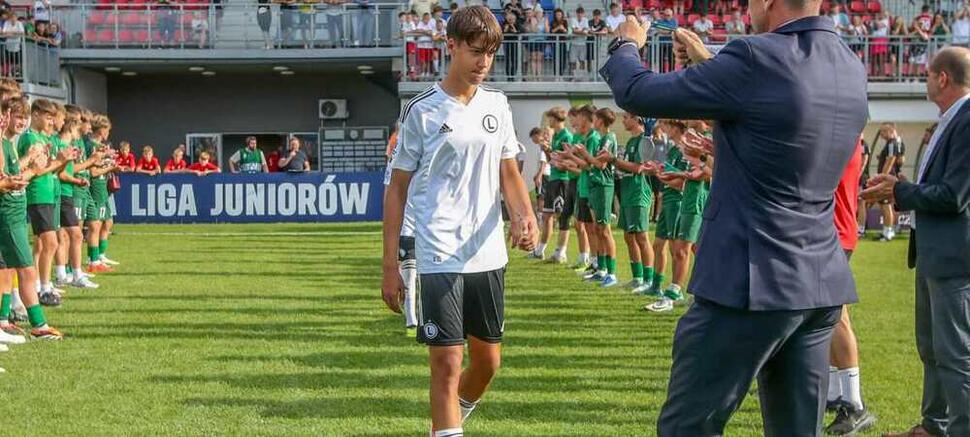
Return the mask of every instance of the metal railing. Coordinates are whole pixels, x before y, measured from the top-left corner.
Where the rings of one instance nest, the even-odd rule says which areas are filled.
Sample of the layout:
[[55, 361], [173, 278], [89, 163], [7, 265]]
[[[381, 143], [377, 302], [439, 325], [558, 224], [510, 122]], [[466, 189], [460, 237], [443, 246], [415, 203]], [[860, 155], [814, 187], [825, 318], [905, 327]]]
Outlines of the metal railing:
[[[607, 58], [606, 47], [612, 36], [581, 37], [551, 34], [519, 34], [506, 37], [496, 55], [489, 81], [600, 81], [596, 74]], [[886, 37], [860, 36], [844, 36], [845, 41], [866, 66], [870, 81], [901, 81], [924, 80], [928, 63], [936, 51], [950, 44], [951, 37], [890, 36]], [[408, 41], [404, 57], [404, 81], [427, 81], [440, 79], [450, 63], [450, 56], [443, 42], [425, 41]], [[672, 42], [669, 37], [652, 36], [649, 43], [641, 52], [641, 59], [646, 67], [658, 72], [669, 72], [682, 68], [674, 62]], [[710, 38], [713, 49], [732, 39], [744, 37], [740, 35], [715, 35]]]
[[321, 3], [294, 4], [290, 6], [275, 4], [148, 3], [78, 4], [53, 7], [52, 19], [61, 24], [67, 35], [64, 48], [166, 48], [293, 49], [352, 47], [382, 47], [399, 45], [397, 13], [404, 7], [400, 3], [386, 4], [357, 2], [334, 5]]
[[19, 82], [54, 87], [60, 87], [61, 81], [59, 58], [59, 49], [46, 43], [38, 42], [24, 36], [0, 38], [0, 76], [13, 78]]

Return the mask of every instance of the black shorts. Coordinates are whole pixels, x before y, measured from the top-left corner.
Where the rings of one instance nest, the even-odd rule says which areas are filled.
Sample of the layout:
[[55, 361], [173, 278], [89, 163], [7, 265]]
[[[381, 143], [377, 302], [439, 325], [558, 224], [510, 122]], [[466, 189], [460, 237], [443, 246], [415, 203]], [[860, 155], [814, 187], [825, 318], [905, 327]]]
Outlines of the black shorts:
[[399, 237], [399, 262], [402, 262], [416, 259], [415, 252], [415, 238], [412, 236], [403, 236], [403, 235]]
[[578, 221], [585, 223], [592, 223], [594, 222], [591, 211], [588, 198], [579, 198], [577, 202], [577, 207], [576, 216]]
[[548, 213], [562, 214], [564, 210], [567, 188], [568, 190], [568, 181], [560, 180], [549, 180], [544, 191], [544, 195], [543, 212]]
[[504, 268], [496, 270], [478, 273], [437, 273], [420, 275], [418, 299], [420, 319], [417, 338], [419, 342], [431, 346], [451, 346], [463, 344], [467, 335], [489, 343], [501, 343], [504, 329]]
[[77, 215], [77, 211], [74, 205], [74, 197], [61, 196], [61, 202], [60, 217], [61, 227], [79, 227], [80, 221]]
[[51, 204], [35, 204], [27, 206], [27, 213], [34, 235], [39, 235], [43, 233], [57, 230], [54, 214], [55, 205]]

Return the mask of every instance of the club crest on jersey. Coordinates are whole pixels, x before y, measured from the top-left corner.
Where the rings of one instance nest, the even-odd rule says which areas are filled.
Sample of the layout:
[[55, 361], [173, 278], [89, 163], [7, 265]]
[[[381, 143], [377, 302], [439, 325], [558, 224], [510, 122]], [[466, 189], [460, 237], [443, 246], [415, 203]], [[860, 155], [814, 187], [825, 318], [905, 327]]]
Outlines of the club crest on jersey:
[[436, 324], [433, 322], [428, 322], [422, 327], [424, 336], [426, 340], [431, 340], [435, 339], [438, 335], [440, 331]]
[[483, 117], [482, 125], [486, 132], [491, 133], [495, 133], [498, 128], [498, 121], [496, 117], [492, 114], [488, 114]]

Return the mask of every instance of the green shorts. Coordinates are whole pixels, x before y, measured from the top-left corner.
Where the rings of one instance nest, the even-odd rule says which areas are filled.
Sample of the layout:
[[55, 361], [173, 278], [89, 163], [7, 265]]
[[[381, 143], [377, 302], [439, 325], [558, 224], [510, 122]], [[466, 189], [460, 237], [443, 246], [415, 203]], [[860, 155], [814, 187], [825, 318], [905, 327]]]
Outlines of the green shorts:
[[86, 221], [101, 221], [106, 220], [107, 212], [107, 208], [106, 203], [99, 203], [91, 199], [86, 205], [84, 211], [85, 211], [84, 216]]
[[619, 227], [626, 233], [643, 233], [648, 231], [649, 223], [649, 219], [650, 207], [633, 206], [635, 207], [621, 207], [619, 219]]
[[678, 219], [680, 214], [680, 202], [673, 203], [663, 202], [661, 212], [657, 221], [656, 230], [656, 238], [671, 240], [675, 239]]
[[24, 222], [11, 225], [4, 223], [0, 223], [0, 253], [7, 268], [25, 268], [33, 265], [33, 255], [30, 242], [28, 235], [28, 226], [25, 220]]
[[685, 241], [693, 243], [697, 241], [701, 228], [703, 220], [701, 214], [680, 214], [677, 224], [677, 228], [675, 238], [677, 240]]
[[611, 219], [614, 195], [614, 186], [610, 185], [606, 186], [595, 186], [590, 186], [589, 193], [589, 206], [595, 222], [600, 225], [609, 224]]

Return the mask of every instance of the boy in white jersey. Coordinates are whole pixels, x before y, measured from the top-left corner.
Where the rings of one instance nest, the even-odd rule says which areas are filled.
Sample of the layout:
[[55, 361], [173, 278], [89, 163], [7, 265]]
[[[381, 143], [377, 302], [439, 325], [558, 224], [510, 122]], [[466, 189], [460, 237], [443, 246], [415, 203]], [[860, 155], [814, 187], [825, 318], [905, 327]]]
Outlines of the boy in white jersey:
[[[397, 157], [393, 159], [391, 179], [385, 194], [383, 299], [390, 309], [399, 313], [402, 284], [397, 265], [398, 243], [410, 184], [423, 193], [419, 198], [412, 198], [418, 271], [421, 285], [418, 339], [430, 347], [432, 436], [437, 437], [463, 436], [462, 423], [487, 388], [499, 367], [504, 320], [504, 268], [508, 261], [499, 196], [504, 197], [511, 221], [510, 238], [514, 246], [530, 252], [538, 241], [538, 229], [526, 186], [514, 161], [518, 148], [507, 98], [501, 92], [478, 85], [486, 79], [503, 35], [495, 18], [486, 7], [476, 6], [459, 9], [448, 22], [447, 33], [448, 52], [453, 55], [449, 70], [443, 81], [413, 98], [402, 110]], [[462, 372], [463, 346], [467, 340], [470, 365]]]

